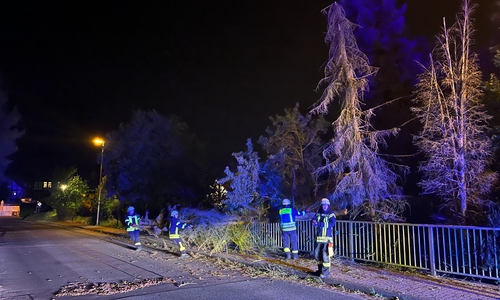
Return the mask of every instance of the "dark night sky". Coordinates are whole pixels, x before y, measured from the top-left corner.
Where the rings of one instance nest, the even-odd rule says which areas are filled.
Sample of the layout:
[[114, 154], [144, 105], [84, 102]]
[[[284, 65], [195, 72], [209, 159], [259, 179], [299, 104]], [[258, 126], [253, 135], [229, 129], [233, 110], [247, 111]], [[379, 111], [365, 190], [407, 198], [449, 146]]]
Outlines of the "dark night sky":
[[[93, 136], [118, 129], [119, 124], [129, 120], [133, 111], [154, 109], [163, 115], [178, 114], [201, 139], [209, 142], [217, 157], [213, 160], [228, 165], [231, 160], [230, 153], [244, 150], [246, 138], [257, 139], [269, 124], [268, 118], [299, 102], [304, 109], [312, 105], [320, 96], [313, 91], [322, 75], [322, 66], [327, 58], [327, 47], [323, 40], [326, 22], [320, 10], [333, 2], [321, 0], [260, 1], [187, 1], [40, 1], [36, 4], [20, 1], [0, 3], [0, 73], [3, 77], [2, 88], [19, 108], [26, 128], [26, 134], [19, 142], [19, 149], [9, 170], [11, 176], [33, 179], [49, 173], [55, 166], [66, 167], [76, 165], [85, 176], [98, 168], [96, 158], [98, 151], [90, 142]], [[443, 16], [447, 17], [451, 25], [460, 6], [461, 0], [407, 0], [407, 24], [410, 34], [431, 37], [439, 32]], [[480, 7], [477, 13], [478, 47], [489, 46], [491, 30], [490, 15], [494, 0], [479, 0]]]

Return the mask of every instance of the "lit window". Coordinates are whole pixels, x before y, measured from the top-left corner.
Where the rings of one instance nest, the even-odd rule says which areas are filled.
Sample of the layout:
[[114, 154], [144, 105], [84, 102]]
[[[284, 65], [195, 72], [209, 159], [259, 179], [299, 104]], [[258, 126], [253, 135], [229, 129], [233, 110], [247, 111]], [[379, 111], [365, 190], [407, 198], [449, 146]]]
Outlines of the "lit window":
[[48, 189], [52, 188], [52, 182], [43, 182], [43, 187], [44, 189]]

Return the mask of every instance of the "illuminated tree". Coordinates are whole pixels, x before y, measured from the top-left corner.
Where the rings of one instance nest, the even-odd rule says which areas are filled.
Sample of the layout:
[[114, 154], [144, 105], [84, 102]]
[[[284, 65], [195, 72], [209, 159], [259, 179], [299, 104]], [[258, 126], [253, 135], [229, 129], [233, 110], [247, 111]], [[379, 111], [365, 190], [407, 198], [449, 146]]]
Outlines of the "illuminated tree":
[[230, 211], [238, 213], [242, 215], [249, 215], [253, 212], [260, 213], [258, 208], [260, 197], [258, 193], [260, 167], [258, 154], [254, 152], [251, 139], [248, 139], [246, 144], [247, 150], [232, 154], [237, 161], [237, 169], [235, 174], [228, 166], [225, 170], [226, 177], [219, 179], [218, 182], [223, 185], [228, 185], [226, 197], [223, 201], [223, 203]]
[[272, 125], [266, 129], [267, 136], [261, 136], [259, 142], [266, 151], [268, 156], [267, 165], [274, 165], [277, 173], [282, 179], [284, 185], [285, 195], [290, 195], [293, 200], [296, 196], [302, 204], [310, 202], [311, 198], [311, 192], [314, 188], [316, 182], [314, 172], [321, 163], [320, 149], [322, 145], [321, 137], [327, 130], [328, 122], [326, 122], [322, 116], [314, 119], [310, 113], [302, 114], [299, 110], [298, 104], [292, 109], [285, 109], [285, 113], [283, 116], [279, 115], [270, 118]]
[[336, 100], [340, 103], [340, 115], [333, 123], [334, 137], [322, 153], [327, 164], [317, 170], [317, 174], [329, 177], [327, 183], [332, 181], [335, 186], [335, 191], [328, 188], [325, 192], [330, 194], [329, 198], [335, 202], [338, 207], [353, 206], [354, 212], [351, 217], [356, 216], [356, 212], [364, 214], [366, 218], [373, 220], [402, 220], [401, 215], [405, 208], [406, 203], [401, 196], [401, 190], [397, 183], [398, 175], [390, 169], [389, 163], [378, 156], [379, 146], [385, 146], [385, 138], [398, 132], [397, 128], [381, 131], [374, 131], [369, 119], [373, 116], [373, 110], [362, 111], [363, 96], [368, 87], [368, 78], [375, 74], [376, 70], [369, 65], [368, 57], [358, 48], [353, 32], [355, 25], [347, 20], [341, 6], [335, 3], [322, 12], [327, 15], [328, 25], [325, 41], [329, 44], [329, 59], [325, 68], [325, 77], [318, 83], [318, 88], [325, 87], [320, 99], [315, 105], [311, 112], [318, 114], [328, 114], [330, 105]]
[[430, 64], [420, 76], [415, 99], [416, 106], [413, 110], [423, 126], [421, 131], [415, 140], [416, 145], [426, 154], [426, 159], [418, 166], [424, 177], [420, 183], [423, 194], [435, 194], [443, 200], [443, 208], [453, 217], [455, 222], [466, 223], [466, 217], [473, 217], [472, 212], [483, 213], [485, 206], [489, 204], [487, 197], [496, 178], [496, 174], [487, 169], [491, 161], [492, 149], [491, 141], [487, 135], [489, 130], [487, 122], [491, 117], [485, 112], [481, 99], [481, 74], [478, 66], [477, 57], [471, 50], [473, 26], [470, 16], [474, 8], [469, 6], [468, 1], [463, 1], [462, 11], [457, 17], [456, 23], [449, 28], [443, 19], [443, 33], [437, 37], [437, 46], [430, 56]]
[[82, 206], [87, 198], [89, 190], [88, 183], [82, 179], [79, 175], [75, 175], [69, 179], [64, 189], [57, 188], [53, 194], [49, 197], [47, 202], [52, 208], [56, 209], [59, 218], [64, 219], [70, 217], [75, 216]]

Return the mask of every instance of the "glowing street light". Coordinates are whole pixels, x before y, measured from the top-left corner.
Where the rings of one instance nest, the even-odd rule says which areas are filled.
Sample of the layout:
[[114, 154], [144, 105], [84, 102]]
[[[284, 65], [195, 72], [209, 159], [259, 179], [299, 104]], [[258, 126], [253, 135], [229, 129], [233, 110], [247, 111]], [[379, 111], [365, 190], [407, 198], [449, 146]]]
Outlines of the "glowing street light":
[[105, 141], [101, 138], [97, 137], [93, 139], [93, 141], [94, 145], [99, 146], [101, 146], [101, 150], [100, 169], [99, 181], [98, 194], [98, 203], [96, 221], [96, 226], [100, 225], [99, 224], [100, 208], [101, 191], [102, 187], [102, 174], [103, 158]]

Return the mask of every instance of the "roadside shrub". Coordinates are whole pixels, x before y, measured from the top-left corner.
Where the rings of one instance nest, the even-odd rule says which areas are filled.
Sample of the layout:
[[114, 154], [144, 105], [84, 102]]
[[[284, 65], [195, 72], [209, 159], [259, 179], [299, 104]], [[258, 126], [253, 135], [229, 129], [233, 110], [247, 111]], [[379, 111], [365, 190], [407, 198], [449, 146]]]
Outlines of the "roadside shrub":
[[76, 216], [72, 219], [73, 222], [82, 224], [86, 225], [90, 225], [92, 221], [92, 217], [88, 217]]
[[100, 226], [109, 227], [113, 228], [124, 229], [125, 227], [122, 222], [117, 219], [113, 217], [110, 217], [110, 218], [100, 221]]
[[26, 220], [33, 221], [47, 221], [54, 222], [58, 221], [58, 219], [57, 210], [55, 209], [52, 210], [47, 212], [45, 212], [34, 214], [25, 218]]

